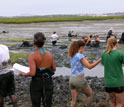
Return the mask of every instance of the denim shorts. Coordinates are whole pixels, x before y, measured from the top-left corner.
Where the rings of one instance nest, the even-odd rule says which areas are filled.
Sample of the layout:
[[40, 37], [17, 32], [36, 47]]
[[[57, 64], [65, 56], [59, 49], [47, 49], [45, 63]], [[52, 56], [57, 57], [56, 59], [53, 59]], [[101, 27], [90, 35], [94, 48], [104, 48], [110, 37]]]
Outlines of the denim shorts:
[[105, 87], [105, 91], [109, 93], [115, 92], [116, 93], [120, 93], [124, 92], [124, 86], [120, 86], [122, 87]]
[[82, 90], [87, 88], [88, 87], [88, 83], [86, 79], [83, 77], [77, 77], [71, 76], [73, 77], [70, 77], [69, 83], [70, 89], [78, 89], [76, 90], [82, 91]]

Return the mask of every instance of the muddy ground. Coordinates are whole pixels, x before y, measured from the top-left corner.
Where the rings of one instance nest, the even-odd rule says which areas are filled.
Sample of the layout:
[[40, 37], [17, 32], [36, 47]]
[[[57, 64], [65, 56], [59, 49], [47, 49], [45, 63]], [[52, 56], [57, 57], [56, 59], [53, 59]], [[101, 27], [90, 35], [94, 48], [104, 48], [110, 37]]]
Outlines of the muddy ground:
[[4, 31], [8, 31], [9, 33], [4, 34], [0, 34], [0, 38], [31, 38], [33, 34], [37, 32], [41, 32], [45, 33], [46, 36], [50, 36], [54, 30], [55, 31], [56, 31], [59, 36], [67, 36], [67, 34], [69, 30], [73, 30], [76, 33], [81, 36], [88, 36], [90, 34], [97, 34], [101, 36], [105, 36], [109, 29], [112, 27], [114, 32], [118, 35], [120, 35], [123, 31], [124, 33], [124, 19], [107, 19], [109, 20], [89, 21], [82, 21], [64, 22], [44, 22], [38, 23], [20, 24], [0, 24], [0, 32]]
[[[122, 33], [123, 31], [124, 33], [124, 19], [114, 19], [110, 20], [109, 18], [109, 20], [89, 21], [66, 22], [44, 22], [40, 23], [20, 24], [0, 24], [0, 32], [5, 31], [7, 31], [7, 33], [0, 33], [0, 43], [2, 43], [8, 45], [10, 52], [21, 53], [25, 54], [26, 53], [31, 53], [34, 51], [34, 47], [28, 47], [20, 48], [19, 46], [21, 45], [22, 41], [18, 41], [18, 38], [19, 39], [25, 38], [28, 40], [32, 40], [33, 36], [36, 32], [42, 32], [46, 35], [47, 39], [47, 41], [45, 45], [45, 48], [49, 50], [53, 55], [55, 59], [58, 68], [59, 67], [70, 67], [69, 64], [69, 59], [67, 55], [68, 53], [68, 48], [72, 41], [80, 39], [84, 36], [88, 36], [91, 34], [97, 34], [101, 37], [100, 38], [105, 40], [109, 28], [113, 27], [113, 32], [117, 35], [118, 39]], [[29, 91], [28, 86], [29, 88], [29, 82], [30, 78], [26, 78], [16, 77], [16, 83], [17, 89], [16, 89], [19, 107], [30, 107], [31, 103], [29, 97]], [[103, 86], [105, 85], [102, 85], [102, 90], [99, 90], [99, 94], [94, 88], [95, 94], [95, 102], [93, 106], [96, 107], [107, 107], [108, 105], [108, 98], [107, 94], [103, 91]], [[93, 54], [94, 55], [92, 59], [94, 61], [100, 57], [101, 53], [105, 50], [106, 44], [107, 43], [101, 43], [99, 48], [96, 48], [86, 47], [85, 52], [86, 58], [92, 57], [89, 55]], [[53, 31], [56, 31], [60, 38], [57, 44], [57, 46], [53, 47], [49, 38]], [[64, 105], [65, 106], [59, 105], [62, 103], [54, 101], [54, 107], [68, 107], [70, 103], [70, 93], [69, 89], [67, 87], [68, 96], [68, 104], [65, 100]], [[78, 36], [77, 37], [73, 37], [71, 42], [68, 40], [68, 36], [67, 35], [69, 30], [73, 30]], [[6, 98], [6, 106], [4, 107], [11, 107], [10, 100], [9, 102]], [[82, 107], [81, 103], [82, 99], [86, 97], [82, 97], [79, 100], [78, 107]], [[23, 60], [23, 64], [28, 66], [28, 60]], [[99, 80], [101, 79], [97, 78], [92, 81], [96, 81], [96, 84], [102, 84], [99, 82], [96, 80], [101, 81]], [[66, 79], [64, 80], [65, 77], [62, 77], [59, 81], [63, 80], [63, 81], [68, 80]], [[124, 49], [122, 44], [120, 48], [123, 52]], [[10, 39], [14, 39], [16, 37], [17, 41], [9, 40]], [[62, 49], [61, 46], [66, 46], [66, 48]], [[67, 86], [68, 87], [68, 83], [67, 81], [66, 88]], [[100, 97], [102, 100], [97, 99]], [[59, 90], [61, 94], [61, 92], [63, 90]], [[20, 87], [24, 86], [23, 89]], [[90, 81], [90, 76], [89, 78], [89, 83]], [[57, 77], [56, 77], [54, 81], [55, 81]], [[99, 89], [98, 86], [97, 89]]]

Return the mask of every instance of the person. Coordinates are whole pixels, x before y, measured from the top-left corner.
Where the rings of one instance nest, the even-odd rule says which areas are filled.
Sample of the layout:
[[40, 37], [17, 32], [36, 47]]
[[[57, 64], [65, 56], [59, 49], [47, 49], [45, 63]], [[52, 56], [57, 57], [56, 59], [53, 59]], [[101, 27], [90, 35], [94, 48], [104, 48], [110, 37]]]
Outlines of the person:
[[8, 47], [2, 44], [0, 44], [0, 107], [4, 107], [4, 99], [6, 96], [10, 96], [13, 106], [13, 107], [17, 107], [17, 103], [15, 95], [15, 88], [14, 75], [12, 70], [11, 69], [11, 64], [10, 60], [9, 51]]
[[68, 37], [72, 37], [72, 32], [70, 30], [68, 33]]
[[124, 32], [123, 32], [119, 41], [120, 44], [124, 43]]
[[69, 82], [69, 84], [71, 91], [72, 98], [71, 107], [76, 107], [76, 102], [77, 96], [78, 96], [80, 92], [82, 92], [87, 95], [88, 99], [88, 101], [87, 105], [91, 105], [90, 104], [92, 100], [92, 90], [88, 84], [87, 80], [85, 79], [84, 72], [84, 66], [88, 68], [89, 69], [93, 68], [94, 67], [101, 62], [101, 59], [99, 59], [95, 62], [90, 64], [83, 54], [82, 53], [84, 52], [85, 46], [85, 42], [83, 40], [80, 40], [76, 41], [72, 42], [72, 43], [69, 48], [69, 54], [71, 66], [71, 74]]
[[113, 36], [109, 38], [107, 42], [107, 47], [105, 52], [103, 53], [102, 53], [101, 57], [102, 63], [104, 66], [104, 73], [105, 87], [105, 91], [109, 94], [110, 100], [110, 107], [123, 107], [124, 95], [124, 76], [122, 66], [123, 63], [124, 65], [124, 53], [118, 50], [117, 51], [118, 43], [115, 37]]
[[109, 40], [107, 39], [114, 35], [113, 32], [113, 28], [111, 27], [108, 32], [107, 34], [106, 41]]
[[71, 33], [72, 38], [73, 37], [77, 37], [77, 32], [76, 34], [73, 30]]
[[20, 47], [32, 47], [34, 45], [28, 41], [22, 41], [22, 45], [21, 43]]
[[88, 46], [91, 46], [93, 42], [92, 39], [92, 35], [91, 35], [89, 36], [88, 37], [86, 45]]
[[82, 39], [86, 44], [88, 39], [86, 36], [83, 36]]
[[100, 41], [100, 39], [98, 35], [95, 35], [95, 40], [91, 45], [91, 47], [99, 47]]
[[41, 102], [41, 98], [42, 96], [43, 106], [46, 107], [52, 107], [52, 99], [53, 91], [53, 87], [52, 74], [53, 76], [55, 69], [56, 71], [56, 66], [54, 60], [54, 59], [51, 53], [43, 47], [46, 39], [43, 33], [41, 32], [39, 32], [34, 35], [34, 45], [36, 49], [37, 50], [33, 53], [29, 55], [29, 60], [30, 72], [27, 73], [21, 72], [20, 73], [21, 76], [31, 76], [32, 78], [32, 80], [30, 84], [30, 93], [32, 105], [32, 107], [40, 107]]
[[51, 34], [52, 41], [52, 45], [55, 46], [57, 42], [58, 38], [58, 34], [57, 36], [56, 32], [53, 32], [52, 36]]

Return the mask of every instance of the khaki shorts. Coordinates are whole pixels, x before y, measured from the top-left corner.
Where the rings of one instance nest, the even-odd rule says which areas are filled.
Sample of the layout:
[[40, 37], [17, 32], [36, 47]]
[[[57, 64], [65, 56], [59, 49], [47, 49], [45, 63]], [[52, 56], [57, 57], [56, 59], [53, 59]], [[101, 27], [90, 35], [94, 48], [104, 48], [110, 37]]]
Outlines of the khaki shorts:
[[69, 83], [70, 89], [76, 89], [80, 91], [87, 88], [88, 87], [88, 83], [86, 79], [83, 77], [77, 77], [71, 76], [73, 77], [70, 77]]

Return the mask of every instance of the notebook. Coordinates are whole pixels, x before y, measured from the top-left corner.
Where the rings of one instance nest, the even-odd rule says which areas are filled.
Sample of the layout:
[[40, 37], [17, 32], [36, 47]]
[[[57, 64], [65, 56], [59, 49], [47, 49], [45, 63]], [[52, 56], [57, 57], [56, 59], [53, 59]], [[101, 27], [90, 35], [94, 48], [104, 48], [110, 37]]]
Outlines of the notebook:
[[28, 69], [30, 68], [17, 63], [16, 62], [13, 66], [12, 70], [13, 70], [15, 75], [19, 75], [20, 72], [28, 73], [30, 70]]

